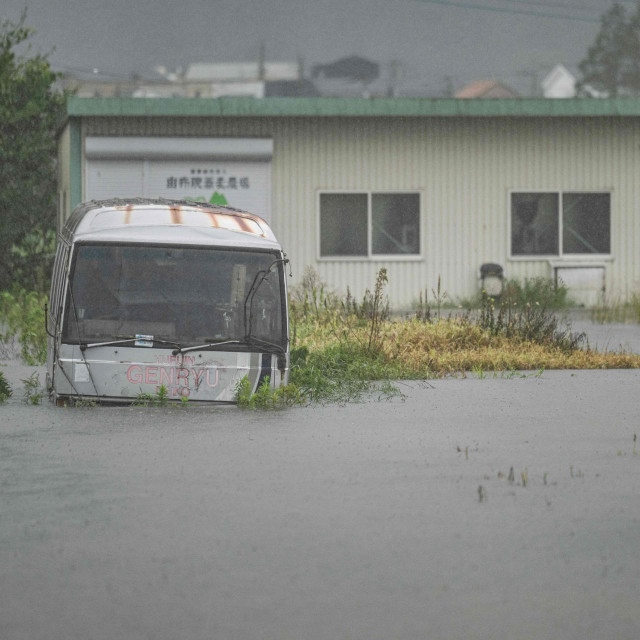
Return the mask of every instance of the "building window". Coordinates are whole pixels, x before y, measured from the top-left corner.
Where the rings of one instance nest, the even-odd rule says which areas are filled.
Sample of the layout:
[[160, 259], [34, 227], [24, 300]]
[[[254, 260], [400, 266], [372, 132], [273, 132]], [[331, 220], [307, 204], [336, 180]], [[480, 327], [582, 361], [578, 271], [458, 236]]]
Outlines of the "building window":
[[320, 257], [416, 256], [420, 255], [420, 196], [416, 193], [321, 193], [320, 198]]
[[597, 254], [610, 254], [610, 193], [547, 192], [511, 193], [511, 256], [551, 256]]

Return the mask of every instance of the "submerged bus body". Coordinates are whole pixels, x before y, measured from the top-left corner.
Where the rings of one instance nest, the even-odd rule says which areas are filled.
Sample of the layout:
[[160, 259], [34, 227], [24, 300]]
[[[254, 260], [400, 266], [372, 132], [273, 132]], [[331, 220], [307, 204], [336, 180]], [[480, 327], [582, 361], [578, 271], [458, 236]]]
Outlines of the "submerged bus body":
[[169, 400], [234, 403], [238, 383], [246, 376], [254, 390], [268, 378], [272, 387], [287, 383], [289, 367], [288, 315], [285, 272], [286, 257], [266, 221], [254, 215], [226, 207], [183, 201], [134, 199], [89, 202], [76, 208], [59, 235], [47, 319], [47, 386], [52, 400], [59, 404], [84, 398], [101, 402], [131, 402], [140, 398], [168, 396]]

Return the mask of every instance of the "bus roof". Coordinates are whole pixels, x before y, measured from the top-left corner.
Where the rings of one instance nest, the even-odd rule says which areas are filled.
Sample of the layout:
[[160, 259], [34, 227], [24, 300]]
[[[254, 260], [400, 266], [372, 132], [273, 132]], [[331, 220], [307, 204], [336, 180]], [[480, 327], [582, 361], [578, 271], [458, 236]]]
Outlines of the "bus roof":
[[85, 241], [141, 242], [154, 243], [244, 246], [272, 248], [279, 246], [271, 228], [261, 217], [232, 207], [180, 200], [139, 198], [92, 201], [78, 205], [64, 226], [61, 235], [63, 240], [69, 243], [81, 239]]

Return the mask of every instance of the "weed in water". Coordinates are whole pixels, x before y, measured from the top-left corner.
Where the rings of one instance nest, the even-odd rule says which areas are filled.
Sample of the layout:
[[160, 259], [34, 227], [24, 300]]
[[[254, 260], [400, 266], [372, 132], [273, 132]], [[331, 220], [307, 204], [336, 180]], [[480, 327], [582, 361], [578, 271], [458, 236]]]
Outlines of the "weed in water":
[[13, 392], [2, 371], [0, 371], [0, 404], [5, 402], [12, 396]]
[[503, 299], [509, 299], [511, 303], [523, 309], [526, 305], [535, 306], [539, 306], [546, 309], [555, 310], [566, 309], [572, 304], [568, 298], [568, 290], [566, 286], [559, 284], [553, 279], [541, 277], [529, 278], [522, 281], [511, 279], [505, 281], [502, 295]]
[[3, 337], [4, 341], [17, 337], [21, 346], [21, 357], [25, 363], [32, 366], [44, 364], [46, 357], [46, 336], [44, 322], [44, 306], [47, 301], [47, 295], [33, 291], [28, 291], [24, 289], [16, 288], [15, 290], [0, 292], [0, 321], [6, 325], [7, 329]]
[[[318, 402], [345, 402], [371, 398], [402, 397], [393, 381], [461, 375], [470, 370], [480, 378], [503, 371], [503, 377], [540, 377], [546, 369], [616, 368], [640, 368], [640, 355], [603, 353], [580, 348], [585, 336], [572, 333], [569, 326], [557, 317], [539, 301], [520, 303], [507, 296], [498, 301], [485, 296], [479, 313], [443, 318], [430, 310], [426, 295], [415, 316], [392, 320], [388, 318], [388, 304], [383, 294], [387, 274], [379, 272], [373, 294], [368, 292], [359, 303], [348, 293], [344, 301], [329, 293], [318, 277], [309, 280], [307, 290], [291, 298], [291, 323], [295, 337], [291, 353], [291, 382], [306, 393], [308, 400]], [[445, 294], [441, 286], [432, 292], [441, 305]], [[536, 373], [526, 375], [522, 370], [532, 370]]]
[[82, 398], [77, 398], [73, 400], [71, 406], [75, 408], [95, 408], [97, 405], [97, 401], [89, 398], [80, 397]]
[[360, 401], [376, 394], [381, 399], [403, 398], [403, 393], [390, 381], [406, 377], [401, 371], [401, 366], [390, 364], [382, 354], [368, 351], [366, 347], [359, 342], [349, 341], [341, 341], [328, 344], [324, 347], [306, 353], [298, 352], [297, 357], [292, 359], [291, 372], [291, 382], [306, 391], [311, 401], [318, 402], [341, 402]]
[[442, 320], [441, 319], [441, 309], [443, 305], [448, 297], [447, 291], [442, 290], [441, 281], [441, 277], [439, 274], [438, 276], [436, 289], [432, 289], [432, 293], [434, 297], [436, 306], [436, 316], [438, 321]]
[[274, 389], [271, 388], [269, 376], [266, 376], [255, 392], [252, 394], [250, 380], [245, 376], [236, 384], [236, 399], [239, 408], [254, 409], [279, 409], [295, 405], [302, 405], [308, 403], [308, 393], [303, 390], [294, 384], [290, 384], [278, 387]]
[[39, 376], [38, 372], [33, 372], [28, 378], [20, 380], [24, 384], [23, 401], [26, 404], [38, 405], [41, 403], [44, 393], [43, 389], [40, 385]]
[[527, 487], [528, 483], [528, 470], [526, 469], [523, 471], [521, 471], [521, 479], [522, 485], [523, 487]]
[[486, 295], [483, 299], [481, 309], [476, 321], [479, 326], [489, 332], [492, 336], [503, 337], [520, 341], [544, 345], [550, 348], [558, 349], [567, 354], [578, 349], [586, 339], [586, 335], [582, 333], [573, 333], [569, 323], [562, 323], [558, 317], [547, 307], [536, 302], [532, 304], [528, 302], [523, 306], [519, 306], [507, 295], [503, 295], [499, 301]]
[[478, 488], [478, 499], [480, 503], [488, 501], [487, 500], [487, 493], [485, 488], [481, 485], [479, 485]]
[[161, 406], [165, 406], [167, 404], [169, 396], [167, 387], [164, 384], [157, 387], [156, 392], [154, 397], [154, 401], [157, 405]]
[[508, 476], [508, 482], [512, 485], [515, 480], [514, 468], [513, 465], [510, 469]]
[[475, 366], [473, 367], [472, 368], [472, 372], [474, 376], [478, 379], [486, 379], [486, 374], [483, 369], [479, 366]]
[[244, 376], [237, 384], [235, 389], [236, 393], [236, 398], [238, 406], [242, 408], [250, 408], [251, 398], [252, 394], [251, 387], [248, 377]]
[[[156, 388], [155, 394], [140, 392], [132, 403], [133, 406], [142, 406], [146, 407], [151, 406], [166, 406], [168, 403], [169, 395], [167, 387], [165, 385], [161, 385]], [[185, 405], [185, 398], [188, 402], [188, 398], [185, 397], [181, 398], [181, 403]]]
[[133, 406], [148, 406], [152, 404], [154, 399], [152, 395], [148, 393], [141, 392], [137, 394], [136, 399], [132, 403]]
[[592, 322], [601, 324], [617, 322], [624, 323], [634, 322], [640, 324], [640, 293], [635, 292], [628, 300], [607, 300], [596, 306], [591, 309], [591, 318]]

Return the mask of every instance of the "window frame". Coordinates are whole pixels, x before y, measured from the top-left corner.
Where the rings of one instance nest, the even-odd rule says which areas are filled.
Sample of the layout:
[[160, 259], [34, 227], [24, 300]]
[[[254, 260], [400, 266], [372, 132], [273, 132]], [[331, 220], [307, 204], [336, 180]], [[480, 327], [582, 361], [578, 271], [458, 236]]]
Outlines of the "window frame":
[[[366, 262], [383, 261], [412, 262], [423, 261], [423, 244], [422, 240], [423, 224], [423, 191], [419, 189], [378, 189], [374, 190], [358, 189], [318, 189], [316, 193], [316, 258], [318, 262]], [[353, 255], [337, 256], [322, 256], [321, 251], [321, 197], [324, 194], [356, 195], [363, 194], [367, 195], [367, 254], [359, 256]], [[372, 254], [372, 218], [373, 214], [372, 207], [372, 196], [377, 194], [418, 195], [418, 220], [419, 224], [418, 235], [418, 252], [410, 254]]]
[[[613, 230], [614, 190], [610, 188], [602, 189], [573, 189], [569, 188], [563, 189], [556, 188], [536, 189], [518, 188], [520, 189], [509, 189], [507, 195], [507, 228], [508, 260], [513, 261], [549, 261], [589, 263], [595, 261], [612, 260]], [[525, 255], [512, 253], [512, 194], [539, 194], [549, 193], [558, 195], [558, 254], [533, 254]], [[609, 195], [609, 253], [564, 253], [563, 240], [563, 198], [565, 194]]]

